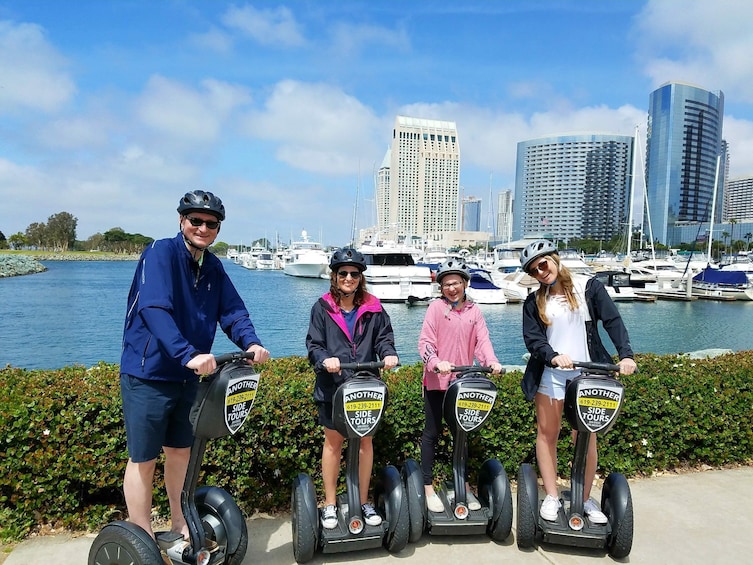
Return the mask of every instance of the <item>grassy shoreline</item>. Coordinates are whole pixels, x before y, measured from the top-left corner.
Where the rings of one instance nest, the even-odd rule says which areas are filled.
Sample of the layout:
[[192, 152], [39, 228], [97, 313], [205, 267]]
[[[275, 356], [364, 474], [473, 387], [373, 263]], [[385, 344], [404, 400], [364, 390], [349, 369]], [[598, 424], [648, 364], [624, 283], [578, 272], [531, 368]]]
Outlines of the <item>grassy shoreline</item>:
[[120, 253], [97, 251], [69, 251], [61, 252], [38, 250], [10, 250], [4, 249], [0, 251], [0, 255], [15, 256], [25, 256], [40, 261], [67, 260], [92, 261], [96, 260], [103, 261], [126, 260], [138, 260], [140, 254]]

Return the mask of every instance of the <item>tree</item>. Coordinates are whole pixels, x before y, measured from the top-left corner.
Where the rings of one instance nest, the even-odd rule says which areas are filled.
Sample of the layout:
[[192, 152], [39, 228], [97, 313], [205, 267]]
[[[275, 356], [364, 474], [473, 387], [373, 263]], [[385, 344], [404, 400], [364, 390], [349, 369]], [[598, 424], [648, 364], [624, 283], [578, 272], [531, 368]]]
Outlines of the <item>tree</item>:
[[747, 244], [746, 248], [749, 248], [750, 246], [750, 241], [752, 237], [753, 239], [753, 233], [749, 232], [747, 233], [746, 233], [744, 237], [745, 237]]
[[20, 232], [16, 232], [18, 233], [12, 235], [8, 238], [9, 242], [11, 248], [17, 250], [22, 248], [28, 245], [28, 241], [24, 234]]
[[7, 249], [9, 245], [7, 240], [5, 236], [1, 230], [0, 233], [0, 249]]
[[29, 225], [26, 229], [25, 235], [28, 245], [36, 248], [37, 249], [43, 249], [46, 239], [47, 226], [43, 223], [36, 222]]
[[74, 245], [76, 236], [77, 219], [68, 212], [60, 212], [49, 217], [47, 224], [47, 236], [49, 245], [56, 251], [66, 251]]

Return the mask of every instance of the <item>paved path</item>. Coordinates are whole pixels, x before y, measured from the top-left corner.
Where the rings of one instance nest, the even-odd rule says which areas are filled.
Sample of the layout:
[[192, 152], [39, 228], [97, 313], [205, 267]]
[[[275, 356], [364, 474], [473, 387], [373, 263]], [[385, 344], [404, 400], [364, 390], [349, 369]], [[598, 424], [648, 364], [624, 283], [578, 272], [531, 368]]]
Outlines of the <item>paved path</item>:
[[[738, 563], [752, 562], [753, 512], [753, 466], [730, 470], [696, 472], [630, 481], [635, 517], [634, 541], [631, 555], [620, 562], [652, 565]], [[615, 563], [605, 552], [549, 545], [526, 551], [519, 550], [515, 542], [513, 533], [505, 543], [495, 543], [485, 536], [436, 537], [427, 535], [395, 556], [381, 549], [339, 554], [316, 555], [311, 564], [362, 562], [377, 565], [414, 561], [435, 565], [456, 563], [479, 565], [487, 563], [578, 565], [585, 563]], [[94, 535], [77, 537], [58, 535], [34, 538], [19, 544], [7, 558], [4, 565], [85, 565]], [[294, 565], [289, 516], [274, 517], [258, 516], [248, 520], [250, 538], [249, 549], [243, 564]]]

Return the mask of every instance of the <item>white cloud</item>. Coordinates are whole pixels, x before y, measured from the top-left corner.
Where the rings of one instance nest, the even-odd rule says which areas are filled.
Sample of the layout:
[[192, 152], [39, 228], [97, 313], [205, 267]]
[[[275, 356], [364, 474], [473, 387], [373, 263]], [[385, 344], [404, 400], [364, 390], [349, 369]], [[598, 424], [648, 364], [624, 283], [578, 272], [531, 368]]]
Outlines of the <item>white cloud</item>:
[[222, 23], [229, 28], [236, 30], [264, 45], [288, 47], [296, 47], [305, 44], [305, 39], [298, 23], [290, 10], [283, 6], [273, 9], [258, 10], [249, 4], [242, 7], [231, 6], [221, 18]]
[[681, 81], [690, 82], [711, 91], [722, 90], [726, 96], [747, 103], [753, 103], [753, 38], [750, 32], [751, 7], [749, 0], [717, 0], [713, 2], [677, 0], [650, 0], [636, 19], [638, 57], [644, 62], [646, 72], [656, 86], [669, 81]]
[[217, 141], [225, 122], [236, 109], [250, 102], [251, 97], [247, 89], [219, 81], [207, 79], [201, 82], [201, 89], [193, 89], [181, 83], [157, 75], [150, 78], [143, 93], [136, 101], [136, 113], [144, 125], [178, 142], [197, 143], [208, 143]]
[[381, 157], [387, 132], [383, 131], [372, 110], [353, 97], [333, 86], [325, 84], [312, 84], [286, 80], [277, 84], [266, 101], [264, 109], [249, 115], [245, 121], [245, 129], [249, 135], [278, 142], [277, 158], [296, 168], [319, 173], [338, 175], [356, 172], [361, 164]]
[[213, 26], [207, 32], [199, 34], [194, 34], [189, 36], [189, 42], [201, 49], [204, 49], [218, 53], [228, 53], [232, 50], [233, 44], [232, 38], [226, 33]]
[[410, 47], [410, 38], [404, 29], [393, 30], [381, 26], [371, 25], [353, 25], [342, 22], [338, 22], [331, 26], [331, 43], [330, 50], [340, 55], [354, 56], [371, 45], [377, 48], [386, 47], [401, 51], [408, 51]]
[[0, 21], [0, 112], [10, 112], [23, 109], [50, 113], [55, 112], [69, 102], [76, 92], [76, 86], [66, 70], [67, 62], [47, 40], [43, 28], [34, 24], [18, 24], [8, 21]]

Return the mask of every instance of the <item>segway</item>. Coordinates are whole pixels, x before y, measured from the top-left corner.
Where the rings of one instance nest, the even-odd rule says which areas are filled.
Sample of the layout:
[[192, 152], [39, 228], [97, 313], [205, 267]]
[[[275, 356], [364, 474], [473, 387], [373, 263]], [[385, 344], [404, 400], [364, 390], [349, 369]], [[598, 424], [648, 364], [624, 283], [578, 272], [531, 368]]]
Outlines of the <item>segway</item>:
[[362, 515], [358, 474], [361, 438], [374, 435], [382, 418], [387, 401], [387, 388], [384, 382], [374, 376], [374, 371], [385, 367], [383, 362], [365, 363], [342, 363], [340, 368], [355, 371], [354, 375], [339, 386], [333, 399], [333, 419], [336, 430], [347, 439], [346, 460], [346, 492], [338, 496], [337, 503], [338, 525], [333, 530], [321, 527], [314, 484], [308, 474], [301, 473], [295, 478], [292, 491], [292, 534], [294, 557], [299, 564], [311, 560], [318, 549], [325, 553], [347, 552], [384, 546], [390, 552], [399, 552], [407, 545], [409, 524], [407, 502], [398, 470], [392, 464], [384, 467], [374, 487], [375, 508], [384, 520], [377, 526], [367, 525]]
[[496, 459], [487, 459], [481, 466], [478, 476], [478, 499], [481, 504], [480, 510], [470, 510], [467, 504], [465, 480], [466, 472], [467, 435], [479, 429], [490, 415], [496, 399], [497, 388], [485, 373], [491, 373], [491, 367], [467, 366], [458, 366], [453, 369], [459, 372], [458, 377], [449, 386], [444, 398], [443, 413], [453, 437], [453, 481], [447, 481], [435, 491], [442, 501], [445, 510], [440, 513], [428, 512], [421, 469], [415, 460], [407, 460], [402, 470], [402, 475], [407, 493], [410, 523], [409, 541], [416, 542], [426, 530], [430, 535], [464, 535], [487, 534], [496, 541], [505, 541], [511, 532], [513, 511], [510, 484], [503, 465]]
[[539, 510], [543, 497], [539, 497], [536, 471], [528, 463], [520, 466], [518, 478], [516, 539], [519, 548], [532, 548], [538, 540], [550, 543], [578, 547], [606, 549], [613, 558], [625, 558], [631, 551], [633, 536], [633, 513], [631, 493], [626, 477], [618, 472], [609, 474], [602, 488], [601, 509], [608, 519], [607, 524], [593, 524], [585, 514], [583, 498], [585, 482], [584, 478], [590, 433], [605, 434], [612, 428], [617, 419], [624, 400], [624, 386], [615, 377], [621, 368], [613, 363], [575, 362], [574, 366], [582, 368], [582, 374], [567, 384], [564, 411], [570, 425], [576, 430], [576, 437], [569, 490], [562, 491], [560, 499], [561, 506], [556, 521], [547, 521], [540, 517]]
[[244, 359], [253, 359], [253, 353], [235, 352], [215, 357], [218, 369], [199, 384], [196, 400], [190, 415], [194, 433], [188, 468], [181, 496], [181, 506], [190, 534], [190, 540], [185, 540], [181, 534], [169, 531], [155, 532], [156, 541], [140, 527], [128, 521], [115, 521], [106, 525], [94, 540], [88, 556], [88, 565], [162, 565], [164, 562], [160, 550], [164, 551], [174, 564], [207, 565], [222, 564], [241, 565], [248, 546], [248, 532], [243, 514], [231, 496], [224, 490], [215, 486], [196, 488], [207, 441], [236, 433], [244, 423], [253, 405], [258, 387], [259, 375]]

